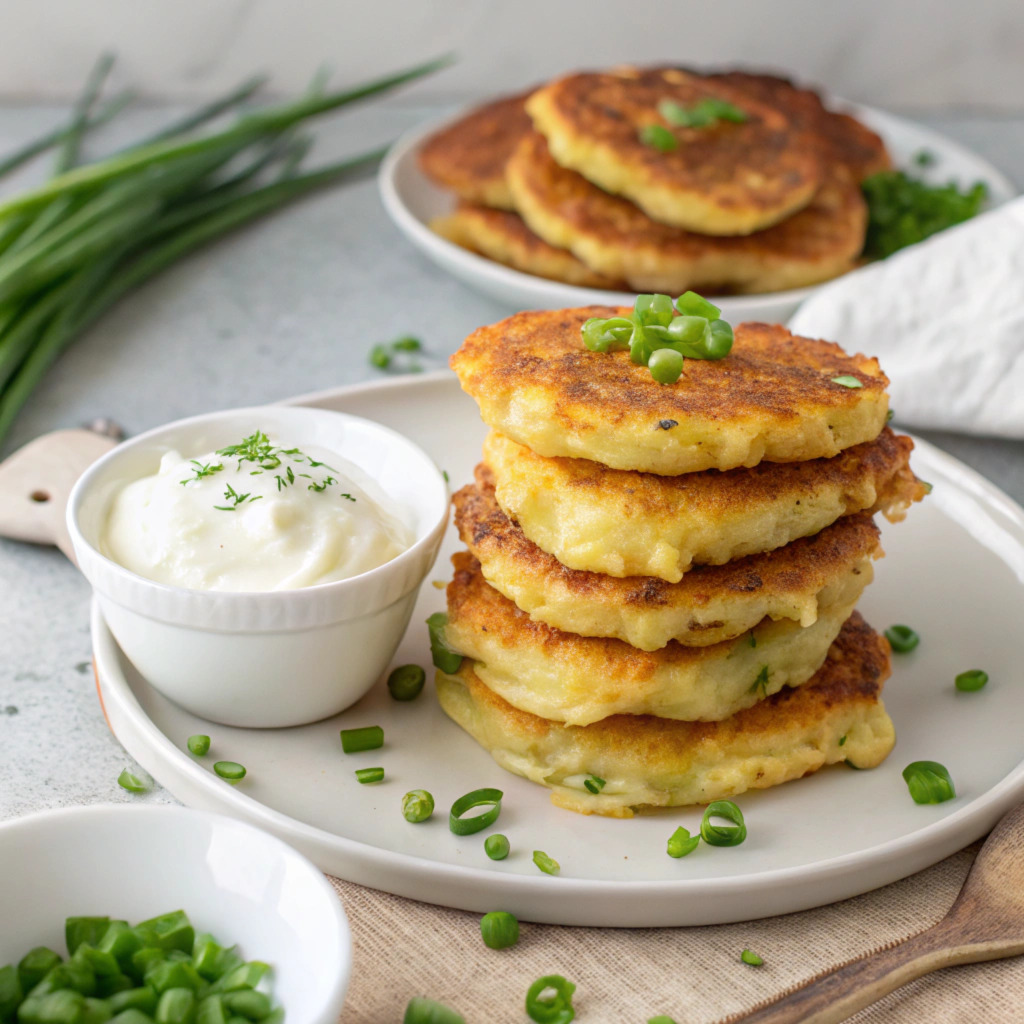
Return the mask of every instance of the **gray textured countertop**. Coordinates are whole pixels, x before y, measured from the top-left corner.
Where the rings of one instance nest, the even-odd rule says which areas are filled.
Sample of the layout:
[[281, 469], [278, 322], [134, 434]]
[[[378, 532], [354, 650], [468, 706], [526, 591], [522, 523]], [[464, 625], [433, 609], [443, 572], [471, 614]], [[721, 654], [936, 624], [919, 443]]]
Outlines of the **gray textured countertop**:
[[[379, 374], [365, 360], [371, 344], [410, 332], [422, 337], [439, 366], [472, 328], [507, 315], [510, 310], [465, 288], [426, 261], [403, 240], [379, 206], [373, 181], [315, 196], [198, 254], [123, 302], [58, 362], [19, 419], [2, 455], [39, 434], [106, 414], [134, 433], [182, 416], [234, 405], [257, 404], [308, 391], [366, 380]], [[90, 671], [89, 588], [57, 552], [0, 540], [0, 819], [50, 807], [137, 799], [116, 786], [117, 774], [130, 762], [100, 715]], [[322, 123], [317, 160], [377, 144], [437, 112], [393, 102]], [[998, 119], [950, 115], [922, 120], [988, 157], [1019, 184], [1024, 183], [1024, 117]], [[930, 433], [929, 438], [975, 467], [1020, 501], [1024, 501], [1024, 444]], [[0, 108], [0, 150], [32, 137], [64, 114], [54, 107]], [[161, 112], [143, 110], [126, 116], [123, 126], [107, 137], [112, 146], [161, 122]], [[159, 791], [141, 799], [170, 801]]]

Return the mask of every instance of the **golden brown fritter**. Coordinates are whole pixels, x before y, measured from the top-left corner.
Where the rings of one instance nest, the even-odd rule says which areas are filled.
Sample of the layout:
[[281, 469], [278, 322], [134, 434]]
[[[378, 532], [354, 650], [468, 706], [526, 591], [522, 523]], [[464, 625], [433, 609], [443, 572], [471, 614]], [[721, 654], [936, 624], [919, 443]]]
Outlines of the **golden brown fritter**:
[[470, 202], [503, 209], [512, 209], [512, 202], [505, 179], [505, 166], [509, 156], [521, 137], [531, 130], [531, 123], [523, 105], [529, 92], [492, 101], [472, 110], [462, 118], [428, 138], [418, 152], [419, 165], [422, 171], [437, 184], [453, 190], [460, 198]]
[[454, 212], [434, 219], [429, 226], [436, 233], [462, 247], [523, 272], [584, 287], [608, 289], [623, 287], [619, 283], [592, 270], [566, 249], [550, 245], [529, 229], [519, 214], [460, 201]]
[[630, 201], [602, 190], [579, 174], [554, 162], [543, 137], [534, 131], [521, 140], [507, 166], [508, 183], [517, 209], [533, 231], [553, 246], [570, 251], [594, 271], [626, 281], [633, 290], [679, 294], [691, 288], [708, 293], [763, 293], [810, 285], [838, 276], [851, 268], [863, 248], [867, 217], [866, 203], [856, 182], [842, 166], [829, 167], [824, 183], [808, 206], [774, 226], [745, 236], [722, 237], [696, 233], [656, 222]]
[[909, 505], [924, 496], [926, 490], [908, 467], [913, 441], [886, 428], [877, 439], [851, 448], [832, 458], [793, 463], [763, 463], [754, 467], [721, 472], [712, 470], [671, 477], [611, 469], [589, 460], [544, 457], [494, 431], [484, 441], [484, 460], [493, 474], [497, 502], [529, 539], [569, 568], [618, 576], [655, 576], [675, 584], [693, 563], [715, 565], [778, 548], [798, 538], [814, 535], [843, 516], [862, 511], [881, 511], [891, 519], [902, 519]]
[[[731, 85], [675, 68], [622, 68], [612, 72], [571, 74], [539, 88], [526, 103], [535, 128], [546, 138], [554, 159], [609, 192], [630, 198], [654, 220], [704, 234], [747, 234], [777, 223], [809, 203], [822, 181], [821, 155], [807, 132], [782, 111]], [[722, 121], [701, 128], [671, 127], [658, 108], [666, 100], [688, 109], [706, 99], [726, 101], [741, 109], [748, 119], [742, 123]], [[677, 146], [667, 153], [641, 140], [641, 130], [656, 124], [673, 134]]]
[[814, 624], [820, 611], [854, 602], [873, 577], [872, 559], [882, 556], [878, 530], [869, 514], [849, 515], [814, 536], [796, 540], [772, 552], [743, 558], [720, 566], [696, 566], [675, 585], [653, 577], [614, 578], [605, 574], [568, 569], [533, 543], [496, 503], [491, 473], [482, 464], [476, 468], [477, 485], [464, 487], [454, 495], [455, 521], [461, 538], [481, 564], [483, 578], [534, 620], [580, 636], [614, 637], [646, 652], [660, 649], [673, 639], [686, 646], [704, 647], [730, 640], [755, 627], [764, 618], [791, 620], [805, 627]]
[[[846, 760], [862, 769], [881, 764], [896, 742], [893, 727], [881, 701], [881, 686], [889, 674], [889, 645], [854, 612], [815, 677], [801, 688], [785, 689], [726, 720], [712, 723], [682, 722], [647, 716], [618, 715], [585, 727], [550, 722], [510, 705], [481, 682], [467, 659], [454, 677], [437, 672], [436, 683], [442, 708], [505, 768], [553, 790], [552, 802], [569, 810], [619, 817], [631, 817], [635, 809], [702, 804], [796, 779], [829, 764]], [[583, 784], [592, 774], [606, 781], [603, 789], [592, 795]]]
[[[887, 380], [874, 358], [847, 355], [838, 345], [794, 336], [782, 326], [752, 323], [738, 325], [731, 354], [720, 361], [686, 359], [681, 379], [671, 386], [657, 383], [646, 366], [632, 364], [628, 352], [596, 353], [584, 348], [580, 328], [589, 317], [624, 316], [629, 310], [598, 306], [554, 311], [524, 312], [473, 332], [450, 360], [464, 390], [478, 402], [484, 422], [541, 455], [586, 458], [617, 469], [631, 469], [668, 475], [755, 465], [761, 461], [784, 462], [831, 457], [846, 448], [874, 438], [884, 426], [888, 409]], [[833, 378], [854, 376], [863, 386], [850, 389]]]
[[476, 675], [492, 690], [515, 707], [546, 719], [582, 726], [619, 714], [650, 715], [687, 721], [724, 719], [786, 686], [801, 686], [818, 670], [860, 593], [821, 613], [812, 626], [804, 627], [791, 620], [761, 622], [751, 633], [708, 647], [686, 647], [673, 642], [654, 652], [641, 651], [618, 639], [578, 636], [534, 621], [484, 580], [478, 562], [467, 552], [454, 555], [455, 575], [447, 590], [448, 616], [445, 637], [449, 647], [474, 660]]

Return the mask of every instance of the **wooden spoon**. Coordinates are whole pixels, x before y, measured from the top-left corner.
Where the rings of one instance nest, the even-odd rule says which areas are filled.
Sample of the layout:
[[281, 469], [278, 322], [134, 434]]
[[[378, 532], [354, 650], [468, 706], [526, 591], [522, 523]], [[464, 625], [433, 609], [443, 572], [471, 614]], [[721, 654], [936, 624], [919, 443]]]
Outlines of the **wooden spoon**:
[[729, 1016], [724, 1024], [836, 1024], [901, 986], [932, 971], [949, 966], [1003, 958], [1024, 953], [1024, 804], [1005, 815], [986, 840], [953, 906], [941, 921], [919, 934], [822, 974], [745, 1014]]

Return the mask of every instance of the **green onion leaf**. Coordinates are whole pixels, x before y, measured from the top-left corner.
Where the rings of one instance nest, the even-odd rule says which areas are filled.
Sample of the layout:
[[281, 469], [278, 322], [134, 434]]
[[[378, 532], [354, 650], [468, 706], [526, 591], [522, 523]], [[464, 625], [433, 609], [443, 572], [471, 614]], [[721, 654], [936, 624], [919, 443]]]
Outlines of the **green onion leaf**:
[[535, 1024], [568, 1024], [576, 1018], [571, 999], [577, 987], [560, 975], [546, 975], [538, 979], [530, 985], [526, 995], [525, 1004], [526, 1013]]
[[742, 109], [724, 100], [708, 97], [689, 107], [684, 106], [670, 99], [663, 99], [658, 105], [658, 112], [669, 123], [679, 127], [700, 128], [713, 126], [721, 121], [736, 123], [745, 123], [749, 118]]
[[593, 794], [598, 794], [603, 790], [606, 784], [606, 780], [590, 774], [584, 781], [584, 786], [587, 791]]
[[211, 740], [208, 735], [200, 734], [196, 734], [188, 737], [187, 742], [187, 746], [190, 752], [197, 756], [204, 756], [209, 752], [211, 744]]
[[235, 784], [245, 778], [247, 771], [245, 767], [239, 763], [231, 761], [219, 761], [214, 764], [213, 769], [215, 773], [221, 778], [233, 784]]
[[916, 804], [935, 804], [947, 801], [955, 798], [955, 789], [948, 770], [938, 762], [930, 761], [915, 761], [908, 765], [902, 772], [912, 798]]
[[680, 826], [670, 837], [667, 843], [667, 852], [670, 857], [681, 858], [693, 852], [698, 846], [700, 839], [700, 835], [692, 836], [686, 828]]
[[347, 755], [381, 748], [384, 742], [384, 733], [381, 726], [373, 726], [350, 729], [341, 729], [340, 736], [343, 750]]
[[974, 692], [983, 688], [987, 683], [989, 678], [987, 673], [982, 670], [976, 669], [963, 672], [955, 676], [955, 685], [956, 689], [962, 692]]
[[744, 949], [740, 956], [741, 961], [746, 964], [752, 966], [759, 966], [763, 965], [764, 961], [759, 955], [748, 949]]
[[890, 645], [892, 650], [898, 653], [907, 653], [913, 650], [919, 645], [920, 637], [913, 629], [905, 625], [896, 624], [890, 627], [883, 632]]
[[466, 1024], [465, 1019], [458, 1013], [446, 1006], [435, 1001], [415, 996], [408, 1004], [403, 1019], [403, 1024]]
[[405, 793], [402, 802], [402, 810], [403, 816], [409, 823], [419, 823], [427, 820], [432, 816], [435, 805], [432, 795], [426, 790], [419, 789]]
[[[734, 802], [720, 799], [709, 804], [705, 810], [700, 827], [700, 835], [708, 844], [716, 846], [735, 846], [741, 844], [747, 836], [747, 830], [741, 810]], [[733, 826], [713, 825], [711, 819], [716, 817], [723, 818], [733, 822]]]
[[[482, 788], [470, 792], [459, 798], [452, 804], [449, 817], [449, 826], [452, 833], [462, 836], [476, 833], [492, 825], [500, 815], [503, 791], [492, 788]], [[471, 817], [463, 817], [467, 811], [480, 806], [488, 807], [486, 811]]]
[[510, 850], [510, 844], [508, 838], [502, 834], [494, 834], [487, 837], [484, 843], [484, 849], [487, 856], [493, 860], [502, 860], [508, 857]]
[[678, 147], [678, 141], [670, 130], [661, 125], [655, 124], [649, 124], [644, 126], [639, 130], [638, 137], [643, 144], [654, 148], [663, 153], [669, 153], [675, 151]]
[[391, 343], [391, 347], [394, 351], [401, 352], [416, 352], [421, 351], [423, 347], [422, 343], [418, 338], [411, 336], [402, 336]]
[[389, 675], [387, 681], [387, 687], [392, 699], [402, 702], [410, 701], [418, 697], [424, 687], [426, 675], [424, 669], [418, 665], [410, 664], [397, 667]]
[[838, 384], [851, 389], [858, 389], [863, 388], [863, 384], [858, 378], [851, 375], [843, 375], [831, 379], [831, 382]]
[[357, 781], [361, 784], [371, 784], [383, 781], [385, 776], [385, 771], [383, 767], [371, 767], [371, 768], [356, 769], [355, 774]]
[[480, 922], [481, 935], [486, 946], [492, 949], [502, 949], [509, 948], [517, 944], [519, 939], [519, 923], [515, 916], [506, 912], [491, 912], [483, 916]]
[[679, 315], [700, 317], [710, 321], [719, 319], [721, 315], [721, 309], [694, 291], [688, 290], [674, 302]]
[[561, 872], [559, 863], [542, 851], [534, 851], [532, 857], [534, 863], [541, 872], [551, 875], [557, 875]]
[[152, 780], [149, 776], [142, 772], [134, 772], [126, 768], [120, 774], [117, 781], [122, 788], [132, 793], [140, 794], [149, 792], [152, 788]]
[[458, 671], [464, 658], [449, 647], [445, 639], [444, 630], [448, 623], [448, 615], [443, 612], [437, 612], [428, 617], [427, 622], [433, 665], [445, 674], [452, 674]]

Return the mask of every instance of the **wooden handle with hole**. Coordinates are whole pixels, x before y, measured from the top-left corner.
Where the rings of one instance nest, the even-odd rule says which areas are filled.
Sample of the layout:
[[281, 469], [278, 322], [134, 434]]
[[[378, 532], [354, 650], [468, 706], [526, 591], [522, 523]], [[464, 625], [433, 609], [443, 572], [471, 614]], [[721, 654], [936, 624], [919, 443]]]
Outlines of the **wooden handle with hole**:
[[85, 469], [117, 444], [110, 438], [87, 430], [73, 429], [50, 433], [30, 442], [0, 464], [0, 537], [38, 544], [56, 545], [72, 562], [74, 558], [65, 522], [65, 511], [68, 497], [74, 484]]

